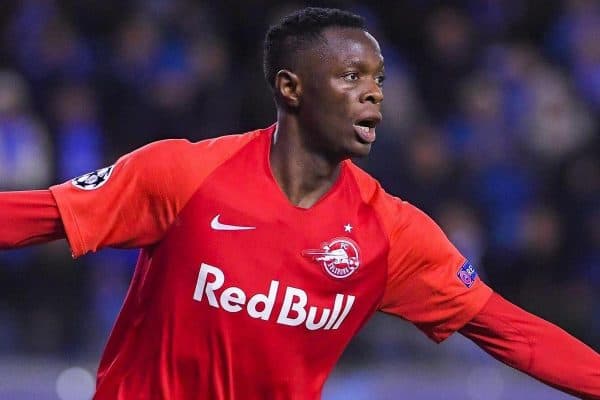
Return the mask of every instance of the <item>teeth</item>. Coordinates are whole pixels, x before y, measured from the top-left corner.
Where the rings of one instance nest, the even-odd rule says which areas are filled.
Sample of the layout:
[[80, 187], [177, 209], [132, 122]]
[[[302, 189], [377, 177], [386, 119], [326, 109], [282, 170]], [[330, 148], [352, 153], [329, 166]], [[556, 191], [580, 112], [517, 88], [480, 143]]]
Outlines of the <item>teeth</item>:
[[365, 126], [358, 125], [354, 125], [356, 126], [362, 131], [365, 133], [368, 133], [370, 128]]

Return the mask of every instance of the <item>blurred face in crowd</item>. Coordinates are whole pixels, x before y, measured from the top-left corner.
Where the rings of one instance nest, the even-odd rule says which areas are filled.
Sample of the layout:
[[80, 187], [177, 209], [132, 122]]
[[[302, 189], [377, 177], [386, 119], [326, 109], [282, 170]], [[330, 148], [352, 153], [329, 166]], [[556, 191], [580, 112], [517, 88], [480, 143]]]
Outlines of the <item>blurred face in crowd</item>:
[[351, 157], [367, 155], [376, 137], [375, 127], [381, 120], [381, 103], [383, 99], [382, 85], [384, 76], [384, 64], [379, 45], [373, 36], [361, 29], [351, 28], [327, 28], [322, 34], [324, 41], [316, 43], [313, 47], [301, 53], [296, 72], [298, 78], [295, 109], [300, 128], [308, 148], [318, 152], [335, 162]]

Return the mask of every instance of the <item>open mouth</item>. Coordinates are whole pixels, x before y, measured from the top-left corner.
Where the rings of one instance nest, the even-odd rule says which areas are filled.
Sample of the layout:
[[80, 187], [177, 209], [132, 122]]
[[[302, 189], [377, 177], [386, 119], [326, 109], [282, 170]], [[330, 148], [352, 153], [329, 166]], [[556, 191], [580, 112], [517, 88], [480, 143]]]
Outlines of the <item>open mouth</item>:
[[374, 142], [376, 138], [375, 126], [376, 126], [379, 120], [372, 119], [364, 119], [356, 122], [353, 126], [355, 131], [360, 139], [365, 143], [369, 144]]

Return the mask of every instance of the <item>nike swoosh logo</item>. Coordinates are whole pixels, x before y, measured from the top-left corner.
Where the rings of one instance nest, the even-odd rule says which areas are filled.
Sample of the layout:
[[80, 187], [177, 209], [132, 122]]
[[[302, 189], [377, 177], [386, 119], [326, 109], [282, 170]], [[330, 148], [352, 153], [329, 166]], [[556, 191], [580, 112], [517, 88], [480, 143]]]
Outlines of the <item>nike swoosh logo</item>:
[[213, 230], [233, 231], [246, 230], [251, 230], [256, 229], [256, 227], [246, 226], [240, 226], [234, 225], [224, 224], [219, 221], [220, 215], [221, 214], [217, 214], [211, 221], [210, 225]]

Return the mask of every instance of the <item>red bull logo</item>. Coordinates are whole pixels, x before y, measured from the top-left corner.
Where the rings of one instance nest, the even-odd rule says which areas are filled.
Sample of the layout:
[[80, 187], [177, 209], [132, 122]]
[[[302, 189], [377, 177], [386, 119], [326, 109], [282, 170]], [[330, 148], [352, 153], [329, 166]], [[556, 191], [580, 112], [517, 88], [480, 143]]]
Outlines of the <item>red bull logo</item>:
[[311, 304], [309, 295], [304, 289], [288, 286], [281, 288], [279, 281], [272, 280], [266, 293], [255, 293], [251, 295], [241, 288], [233, 286], [224, 288], [225, 284], [225, 273], [217, 267], [202, 262], [199, 272], [193, 297], [196, 302], [207, 302], [209, 306], [232, 313], [236, 313], [244, 311], [252, 318], [267, 321], [273, 320], [278, 324], [290, 326], [303, 326], [308, 330], [338, 330], [349, 314], [355, 301], [355, 296], [338, 293], [333, 297], [331, 307], [319, 307]]

